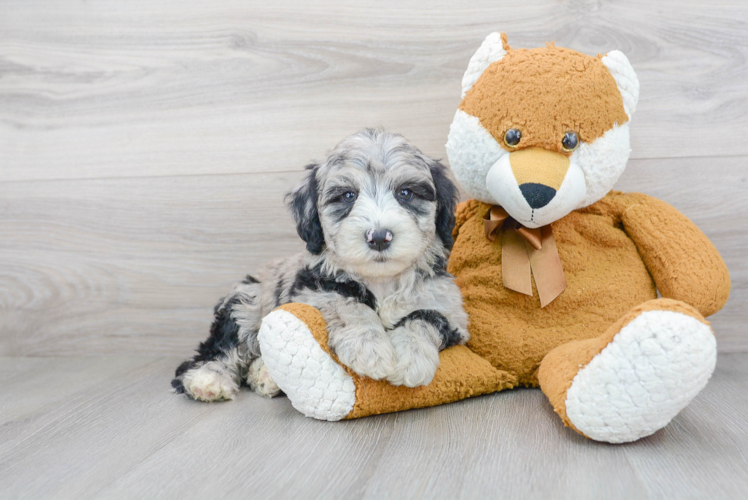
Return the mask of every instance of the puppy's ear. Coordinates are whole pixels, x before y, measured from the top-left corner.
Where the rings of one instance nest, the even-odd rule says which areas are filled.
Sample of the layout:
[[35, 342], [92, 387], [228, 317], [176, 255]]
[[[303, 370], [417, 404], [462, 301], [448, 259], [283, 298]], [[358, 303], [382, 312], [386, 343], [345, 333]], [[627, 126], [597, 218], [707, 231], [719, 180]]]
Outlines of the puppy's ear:
[[436, 225], [436, 231], [444, 246], [447, 250], [451, 250], [454, 242], [452, 234], [455, 224], [455, 208], [458, 200], [459, 194], [455, 185], [448, 176], [446, 167], [437, 161], [432, 161], [430, 165], [430, 169], [433, 181], [435, 185], [437, 202]]
[[318, 190], [316, 174], [319, 165], [311, 164], [305, 168], [310, 171], [304, 177], [299, 185], [291, 192], [286, 195], [286, 203], [296, 223], [297, 233], [306, 243], [307, 250], [312, 254], [319, 255], [325, 246], [324, 236], [318, 212]]

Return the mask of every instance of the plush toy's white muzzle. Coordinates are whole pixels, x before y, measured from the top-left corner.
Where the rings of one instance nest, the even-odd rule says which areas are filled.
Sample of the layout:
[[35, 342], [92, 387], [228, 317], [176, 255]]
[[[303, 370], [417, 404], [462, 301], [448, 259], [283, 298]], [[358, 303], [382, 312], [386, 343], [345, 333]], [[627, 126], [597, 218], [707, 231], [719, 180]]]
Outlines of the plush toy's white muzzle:
[[527, 182], [522, 182], [517, 179], [517, 161], [512, 165], [513, 153], [502, 156], [490, 169], [486, 177], [486, 186], [493, 199], [493, 203], [500, 205], [516, 220], [524, 226], [531, 228], [541, 227], [559, 219], [578, 207], [586, 196], [586, 186], [584, 174], [576, 163], [569, 162], [559, 186], [539, 178], [526, 178]]

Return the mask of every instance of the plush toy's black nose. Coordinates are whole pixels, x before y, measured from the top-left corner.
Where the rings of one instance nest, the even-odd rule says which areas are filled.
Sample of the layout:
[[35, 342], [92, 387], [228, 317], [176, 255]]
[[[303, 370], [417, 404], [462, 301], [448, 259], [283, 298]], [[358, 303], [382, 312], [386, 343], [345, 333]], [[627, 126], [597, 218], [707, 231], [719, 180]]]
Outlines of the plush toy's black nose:
[[368, 246], [373, 250], [382, 251], [388, 248], [393, 238], [392, 234], [389, 230], [385, 229], [377, 229], [368, 231], [366, 237]]
[[534, 183], [526, 183], [519, 186], [520, 190], [530, 206], [534, 209], [539, 209], [549, 204], [556, 194], [556, 190], [545, 185]]

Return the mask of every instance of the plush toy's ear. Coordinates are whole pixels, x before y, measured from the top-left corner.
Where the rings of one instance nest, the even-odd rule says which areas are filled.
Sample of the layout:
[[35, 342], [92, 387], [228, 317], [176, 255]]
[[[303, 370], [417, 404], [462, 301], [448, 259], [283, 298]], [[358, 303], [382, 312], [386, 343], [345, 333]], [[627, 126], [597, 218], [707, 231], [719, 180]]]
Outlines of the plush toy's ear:
[[316, 255], [321, 253], [325, 245], [324, 236], [318, 212], [318, 188], [316, 176], [318, 165], [312, 164], [305, 167], [310, 171], [294, 190], [286, 196], [286, 202], [296, 223], [297, 233], [306, 243], [306, 247], [309, 252]]
[[487, 67], [492, 63], [499, 60], [504, 57], [510, 48], [507, 43], [506, 34], [495, 32], [487, 36], [480, 47], [471, 58], [462, 80], [462, 98], [469, 91]]
[[455, 185], [448, 176], [446, 167], [439, 162], [434, 160], [430, 165], [430, 169], [433, 181], [436, 189], [437, 209], [436, 218], [435, 222], [437, 235], [441, 240], [444, 246], [447, 250], [451, 250], [454, 242], [452, 233], [455, 225], [455, 210], [459, 195], [458, 191]]
[[603, 64], [607, 67], [615, 80], [623, 101], [624, 109], [630, 120], [635, 111], [639, 96], [639, 82], [636, 74], [627, 57], [620, 51], [614, 50], [605, 55], [602, 59]]

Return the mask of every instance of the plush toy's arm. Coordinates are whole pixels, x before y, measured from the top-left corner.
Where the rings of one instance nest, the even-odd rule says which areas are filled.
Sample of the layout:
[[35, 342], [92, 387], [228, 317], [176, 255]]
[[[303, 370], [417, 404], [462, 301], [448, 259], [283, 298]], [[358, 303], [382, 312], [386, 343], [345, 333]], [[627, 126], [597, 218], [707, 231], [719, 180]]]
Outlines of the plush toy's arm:
[[513, 387], [517, 382], [516, 377], [498, 369], [463, 345], [455, 345], [439, 353], [440, 365], [430, 385], [412, 388], [392, 385], [385, 380], [375, 380], [360, 376], [342, 364], [328, 343], [327, 326], [319, 310], [309, 305], [292, 303], [284, 305], [268, 314], [263, 320], [258, 335], [264, 361], [273, 380], [286, 394], [295, 408], [307, 416], [331, 421], [437, 405]]
[[630, 194], [621, 215], [624, 230], [632, 239], [663, 297], [681, 300], [693, 306], [704, 316], [708, 316], [720, 310], [727, 301], [730, 290], [730, 279], [728, 270], [718, 251], [702, 231], [685, 216], [663, 201], [641, 194]]

